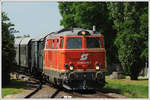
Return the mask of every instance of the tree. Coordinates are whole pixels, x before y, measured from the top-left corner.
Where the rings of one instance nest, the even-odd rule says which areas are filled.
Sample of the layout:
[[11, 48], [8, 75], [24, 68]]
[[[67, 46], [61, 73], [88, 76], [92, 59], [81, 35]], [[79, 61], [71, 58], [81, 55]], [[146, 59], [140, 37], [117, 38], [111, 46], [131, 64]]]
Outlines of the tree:
[[61, 16], [62, 16], [61, 25], [62, 25], [66, 28], [77, 27], [88, 29], [92, 29], [93, 25], [95, 25], [97, 31], [104, 35], [105, 45], [107, 57], [107, 63], [109, 64], [118, 62], [117, 56], [115, 55], [117, 52], [115, 45], [113, 43], [114, 40], [116, 35], [114, 29], [112, 28], [112, 24], [113, 24], [112, 20], [110, 20], [108, 13], [107, 4], [104, 2], [68, 2], [60, 2], [59, 4], [59, 8]]
[[80, 27], [88, 29], [92, 29], [92, 25], [96, 25], [97, 32], [98, 31], [104, 35], [106, 52], [107, 56], [107, 62], [108, 64], [117, 63], [121, 63], [121, 64], [125, 71], [125, 73], [131, 76], [131, 79], [137, 79], [138, 76], [140, 71], [144, 65], [144, 63], [148, 61], [148, 3], [146, 2], [108, 2], [110, 3], [102, 2], [60, 2], [59, 5], [60, 14], [62, 15], [61, 26], [62, 24], [65, 28], [74, 27]]
[[15, 54], [14, 41], [14, 37], [13, 33], [16, 32], [14, 29], [15, 28], [11, 28], [15, 25], [11, 23], [9, 18], [7, 17], [6, 13], [3, 12], [2, 15], [2, 86], [3, 86], [9, 83], [10, 77], [9, 73], [10, 73], [11, 70], [14, 65]]
[[140, 35], [138, 34], [129, 34], [126, 33], [119, 35], [119, 38], [118, 36], [116, 42], [115, 40], [117, 47], [118, 45], [119, 50], [118, 48], [119, 59], [121, 63], [122, 67], [123, 65], [124, 70], [126, 73], [126, 74], [130, 75], [132, 80], [137, 80], [137, 78], [139, 74], [139, 73], [144, 65], [144, 63], [143, 63], [141, 58], [140, 57], [141, 52], [142, 48], [140, 46], [142, 42], [142, 39]]
[[144, 59], [145, 62], [148, 62], [148, 9], [147, 5], [144, 9], [144, 13], [140, 16], [140, 32], [143, 39], [143, 43], [142, 48], [143, 48], [141, 56], [143, 60]]
[[137, 78], [141, 70], [144, 66], [145, 61], [147, 61], [148, 57], [148, 44], [147, 46], [148, 40], [148, 11], [147, 6], [148, 8], [148, 3], [144, 2], [143, 3], [135, 2], [125, 2], [123, 3], [110, 3], [108, 4], [108, 8], [110, 11], [110, 13], [109, 14], [113, 21], [114, 25], [113, 27], [117, 30], [117, 36], [114, 42], [118, 49], [118, 53], [120, 62], [124, 69], [127, 74], [130, 75], [132, 80], [137, 80]]
[[30, 37], [30, 35], [28, 33], [27, 35], [21, 36], [17, 36], [14, 38], [23, 38]]

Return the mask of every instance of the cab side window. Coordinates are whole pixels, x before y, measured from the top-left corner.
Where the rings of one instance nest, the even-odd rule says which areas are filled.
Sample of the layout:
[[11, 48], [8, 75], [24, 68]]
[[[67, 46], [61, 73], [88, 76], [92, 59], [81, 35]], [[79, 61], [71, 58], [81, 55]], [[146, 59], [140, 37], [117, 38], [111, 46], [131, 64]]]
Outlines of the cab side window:
[[48, 40], [48, 48], [51, 48], [52, 46], [52, 40], [50, 40], [52, 39]]
[[54, 40], [52, 40], [52, 49], [54, 49]]
[[58, 48], [59, 40], [60, 39], [57, 39], [56, 50]]
[[56, 49], [57, 40], [55, 38], [54, 43], [54, 49]]
[[63, 45], [64, 39], [61, 39], [61, 43], [60, 48], [63, 48]]

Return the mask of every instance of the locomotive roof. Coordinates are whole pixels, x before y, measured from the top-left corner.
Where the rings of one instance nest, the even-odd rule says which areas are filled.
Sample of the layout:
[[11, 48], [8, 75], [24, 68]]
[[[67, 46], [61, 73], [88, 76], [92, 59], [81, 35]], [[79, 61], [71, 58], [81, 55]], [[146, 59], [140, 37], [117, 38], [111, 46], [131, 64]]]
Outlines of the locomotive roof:
[[27, 45], [28, 45], [28, 44], [32, 38], [30, 37], [26, 37], [25, 39], [24, 37], [20, 44]]
[[53, 36], [52, 35], [56, 36], [60, 36], [73, 35], [78, 35], [78, 32], [83, 31], [87, 31], [92, 35], [103, 35], [97, 32], [92, 31], [94, 30], [89, 30], [81, 28], [64, 28], [66, 29], [62, 29], [56, 32], [51, 33], [49, 36]]
[[19, 45], [20, 43], [24, 38], [15, 38], [15, 45]]

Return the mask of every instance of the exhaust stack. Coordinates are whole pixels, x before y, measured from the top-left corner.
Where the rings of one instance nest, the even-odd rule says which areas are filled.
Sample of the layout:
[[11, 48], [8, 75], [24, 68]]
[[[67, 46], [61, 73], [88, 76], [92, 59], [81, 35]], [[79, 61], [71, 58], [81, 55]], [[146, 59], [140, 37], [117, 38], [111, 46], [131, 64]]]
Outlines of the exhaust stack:
[[93, 25], [93, 31], [96, 32], [96, 27], [97, 26]]

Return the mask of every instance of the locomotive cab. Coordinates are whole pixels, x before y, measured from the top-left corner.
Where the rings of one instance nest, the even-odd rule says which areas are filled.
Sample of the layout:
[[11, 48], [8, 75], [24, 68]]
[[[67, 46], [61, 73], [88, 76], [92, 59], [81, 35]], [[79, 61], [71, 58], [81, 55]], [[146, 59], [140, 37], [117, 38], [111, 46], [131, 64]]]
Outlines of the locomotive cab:
[[100, 87], [100, 88], [104, 86], [105, 82], [105, 64], [106, 66], [105, 59], [105, 52], [103, 40], [103, 36], [99, 34], [92, 35], [87, 31], [80, 31], [75, 35], [68, 35], [52, 37], [47, 37], [44, 52], [44, 73], [49, 76], [49, 80], [58, 85], [62, 85], [64, 87], [68, 89], [92, 89]]
[[[99, 87], [103, 87], [105, 80], [105, 72], [104, 74], [105, 68], [105, 53], [103, 41], [103, 38], [99, 36], [68, 36], [64, 37], [64, 47], [63, 45], [65, 57], [64, 64], [64, 68], [68, 73], [68, 79], [75, 81], [70, 84], [73, 87], [77, 87], [83, 88], [83, 89], [88, 87], [89, 88], [94, 86], [94, 83], [99, 83]], [[82, 84], [83, 85], [77, 83], [84, 83]], [[80, 82], [77, 81], [82, 81]], [[81, 85], [81, 87], [79, 86]], [[76, 84], [73, 84], [74, 83]]]

